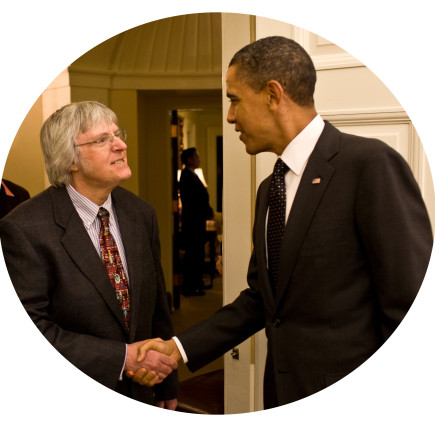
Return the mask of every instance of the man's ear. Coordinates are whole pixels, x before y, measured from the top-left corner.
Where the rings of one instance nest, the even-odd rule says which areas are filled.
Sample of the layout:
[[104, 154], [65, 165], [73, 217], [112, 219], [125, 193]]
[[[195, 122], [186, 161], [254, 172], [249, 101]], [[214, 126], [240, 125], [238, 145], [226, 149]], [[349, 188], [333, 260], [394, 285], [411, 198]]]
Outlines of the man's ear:
[[269, 96], [269, 107], [272, 109], [278, 107], [284, 95], [284, 91], [282, 86], [278, 81], [274, 80], [270, 80], [267, 84], [267, 88]]
[[72, 164], [73, 165], [71, 165], [69, 170], [71, 171], [69, 172], [77, 172], [79, 170], [77, 165], [74, 161]]

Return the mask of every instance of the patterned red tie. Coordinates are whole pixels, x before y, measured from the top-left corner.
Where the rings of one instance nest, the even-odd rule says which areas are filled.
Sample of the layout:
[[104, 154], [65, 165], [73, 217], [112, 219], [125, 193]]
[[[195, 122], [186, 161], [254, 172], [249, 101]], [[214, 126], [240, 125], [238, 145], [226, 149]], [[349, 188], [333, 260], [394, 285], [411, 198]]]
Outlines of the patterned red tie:
[[109, 212], [105, 209], [101, 207], [99, 210], [98, 215], [101, 220], [101, 224], [99, 238], [103, 264], [104, 264], [112, 284], [116, 292], [117, 299], [121, 307], [125, 323], [128, 329], [129, 327], [130, 313], [130, 300], [127, 280], [117, 246], [115, 241], [109, 230]]

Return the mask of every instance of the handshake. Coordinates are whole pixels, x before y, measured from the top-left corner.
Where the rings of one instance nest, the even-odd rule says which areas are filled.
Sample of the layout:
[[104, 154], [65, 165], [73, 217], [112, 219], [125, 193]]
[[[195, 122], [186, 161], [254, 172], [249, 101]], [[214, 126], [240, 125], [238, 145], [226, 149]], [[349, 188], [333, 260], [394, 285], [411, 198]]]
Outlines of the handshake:
[[124, 370], [127, 377], [143, 386], [151, 387], [162, 382], [173, 370], [177, 369], [179, 360], [181, 359], [181, 355], [175, 342], [173, 339], [166, 341], [157, 338], [134, 343], [127, 345], [127, 356]]

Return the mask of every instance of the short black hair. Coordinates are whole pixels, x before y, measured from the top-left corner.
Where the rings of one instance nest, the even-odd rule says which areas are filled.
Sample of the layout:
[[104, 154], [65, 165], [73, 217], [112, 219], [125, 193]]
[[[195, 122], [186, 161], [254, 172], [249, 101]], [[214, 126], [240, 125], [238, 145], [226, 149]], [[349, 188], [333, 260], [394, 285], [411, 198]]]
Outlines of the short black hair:
[[236, 66], [236, 77], [252, 88], [256, 93], [264, 89], [270, 80], [275, 80], [279, 82], [288, 96], [297, 104], [301, 106], [314, 106], [314, 93], [316, 81], [316, 71], [311, 58], [304, 48], [291, 39], [279, 36], [272, 36], [257, 40], [238, 51], [233, 57], [228, 66]]
[[181, 154], [181, 160], [184, 165], [187, 165], [187, 160], [194, 155], [195, 152], [197, 151], [195, 147], [191, 147], [184, 150], [183, 151]]

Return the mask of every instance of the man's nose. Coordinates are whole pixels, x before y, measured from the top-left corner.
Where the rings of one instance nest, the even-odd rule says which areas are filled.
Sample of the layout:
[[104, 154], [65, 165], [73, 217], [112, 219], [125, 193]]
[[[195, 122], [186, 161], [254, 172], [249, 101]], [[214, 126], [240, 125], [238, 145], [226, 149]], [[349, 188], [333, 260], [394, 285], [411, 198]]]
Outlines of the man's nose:
[[113, 137], [113, 141], [111, 145], [112, 147], [112, 149], [118, 150], [122, 150], [127, 149], [127, 145], [123, 140], [118, 137], [114, 136], [116, 137]]
[[227, 122], [231, 124], [234, 124], [235, 122], [235, 113], [234, 109], [230, 106], [230, 107], [227, 114]]

